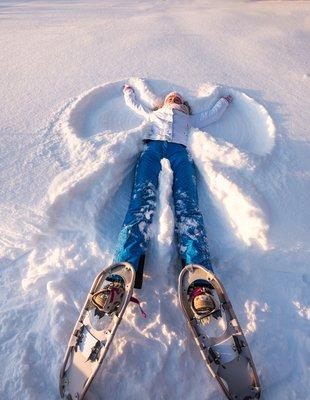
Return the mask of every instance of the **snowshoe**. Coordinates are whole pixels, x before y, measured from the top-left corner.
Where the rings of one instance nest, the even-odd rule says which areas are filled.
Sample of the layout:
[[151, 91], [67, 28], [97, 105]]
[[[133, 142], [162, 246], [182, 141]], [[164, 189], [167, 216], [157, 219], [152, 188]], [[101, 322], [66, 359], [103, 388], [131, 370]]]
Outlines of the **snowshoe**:
[[132, 294], [135, 280], [135, 269], [128, 263], [125, 262], [121, 263], [117, 263], [103, 270], [96, 278], [87, 297], [86, 301], [71, 335], [64, 359], [63, 365], [60, 372], [59, 388], [61, 397], [67, 400], [82, 400], [84, 397], [99, 368], [106, 356], [109, 348]]
[[[195, 340], [200, 349], [203, 358], [212, 375], [216, 378], [227, 398], [231, 400], [242, 400], [259, 399], [261, 391], [260, 384], [253, 360], [248, 345], [223, 285], [214, 274], [200, 265], [190, 264], [183, 268], [179, 277], [179, 302]], [[210, 334], [210, 323], [213, 318], [221, 320], [223, 328], [219, 336]]]

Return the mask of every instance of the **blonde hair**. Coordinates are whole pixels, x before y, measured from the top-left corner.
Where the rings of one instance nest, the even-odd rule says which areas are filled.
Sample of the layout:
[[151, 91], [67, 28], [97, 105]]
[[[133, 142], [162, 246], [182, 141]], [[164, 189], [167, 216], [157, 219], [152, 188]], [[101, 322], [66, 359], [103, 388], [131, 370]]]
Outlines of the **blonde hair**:
[[[192, 115], [192, 111], [191, 107], [187, 101], [184, 101], [183, 104], [187, 107], [188, 111], [188, 114], [191, 115]], [[157, 111], [158, 110], [164, 106], [164, 101], [160, 103], [154, 107], [153, 111]]]

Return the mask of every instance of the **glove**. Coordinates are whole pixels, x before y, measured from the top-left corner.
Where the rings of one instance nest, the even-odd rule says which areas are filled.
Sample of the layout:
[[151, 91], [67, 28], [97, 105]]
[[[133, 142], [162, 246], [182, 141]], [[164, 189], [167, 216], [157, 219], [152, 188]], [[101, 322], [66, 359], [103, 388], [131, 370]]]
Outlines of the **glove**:
[[228, 101], [228, 103], [232, 103], [233, 99], [234, 98], [230, 95], [229, 95], [222, 97]]
[[133, 93], [133, 88], [131, 86], [127, 84], [126, 83], [123, 87], [123, 93], [125, 93], [127, 91], [132, 91]]

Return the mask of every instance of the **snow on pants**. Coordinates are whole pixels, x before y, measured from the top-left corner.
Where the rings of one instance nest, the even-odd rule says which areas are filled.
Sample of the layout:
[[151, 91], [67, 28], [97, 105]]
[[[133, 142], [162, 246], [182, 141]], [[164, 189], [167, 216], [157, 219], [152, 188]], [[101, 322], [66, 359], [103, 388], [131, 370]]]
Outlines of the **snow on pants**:
[[203, 217], [199, 209], [195, 166], [185, 146], [165, 141], [152, 140], [148, 142], [138, 161], [136, 168], [133, 188], [129, 207], [119, 237], [118, 246], [115, 258], [115, 262], [127, 261], [133, 265], [137, 270], [140, 258], [146, 252], [149, 236], [149, 230], [156, 206], [158, 184], [162, 158], [168, 158], [173, 172], [173, 195], [175, 207], [176, 229], [179, 253], [183, 264], [197, 263], [204, 266], [212, 271], [206, 233], [204, 226]]

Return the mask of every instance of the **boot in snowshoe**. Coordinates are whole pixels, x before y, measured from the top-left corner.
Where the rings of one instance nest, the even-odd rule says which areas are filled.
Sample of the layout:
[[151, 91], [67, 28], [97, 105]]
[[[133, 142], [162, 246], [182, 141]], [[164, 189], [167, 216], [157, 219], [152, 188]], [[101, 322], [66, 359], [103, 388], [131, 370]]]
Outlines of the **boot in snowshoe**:
[[125, 291], [124, 284], [121, 282], [115, 281], [110, 283], [105, 287], [101, 290], [93, 294], [92, 298], [92, 302], [95, 307], [100, 311], [100, 314], [105, 313], [110, 315], [114, 312], [116, 312], [122, 303]]
[[216, 319], [221, 316], [221, 313], [219, 305], [214, 297], [213, 291], [213, 287], [206, 281], [197, 281], [192, 284], [189, 288], [188, 292], [190, 304], [193, 311], [196, 317], [201, 323], [205, 325], [211, 322], [211, 316], [215, 317]]

